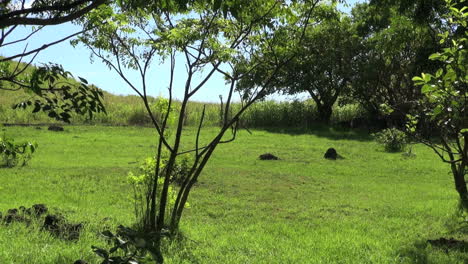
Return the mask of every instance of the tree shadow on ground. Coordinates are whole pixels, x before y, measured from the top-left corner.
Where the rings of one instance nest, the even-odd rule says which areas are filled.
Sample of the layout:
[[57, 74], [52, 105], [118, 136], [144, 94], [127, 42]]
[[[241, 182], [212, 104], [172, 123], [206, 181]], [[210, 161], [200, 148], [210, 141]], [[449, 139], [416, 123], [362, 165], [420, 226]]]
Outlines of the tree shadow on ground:
[[266, 131], [272, 133], [276, 133], [292, 135], [313, 135], [318, 137], [325, 138], [332, 140], [344, 140], [367, 141], [372, 141], [373, 139], [369, 130], [365, 129], [355, 129], [343, 128], [335, 126], [331, 126], [320, 124], [312, 126], [299, 128], [291, 127], [284, 127], [280, 128], [276, 127], [271, 127], [257, 128], [257, 129]]
[[191, 239], [186, 235], [182, 232], [179, 231], [173, 238], [165, 243], [163, 247], [163, 251], [165, 251], [171, 260], [177, 263], [181, 261], [195, 264], [203, 263], [202, 259], [194, 253], [197, 247], [204, 244], [199, 241], [195, 241]]
[[397, 253], [397, 255], [404, 259], [408, 260], [408, 263], [421, 264], [433, 263], [437, 263], [439, 259], [436, 255], [438, 254], [447, 255], [454, 253], [461, 253], [458, 258], [463, 258], [458, 260], [466, 263], [468, 262], [468, 258], [462, 255], [468, 253], [468, 241], [454, 239], [441, 237], [436, 239], [419, 240], [412, 244], [399, 250]]

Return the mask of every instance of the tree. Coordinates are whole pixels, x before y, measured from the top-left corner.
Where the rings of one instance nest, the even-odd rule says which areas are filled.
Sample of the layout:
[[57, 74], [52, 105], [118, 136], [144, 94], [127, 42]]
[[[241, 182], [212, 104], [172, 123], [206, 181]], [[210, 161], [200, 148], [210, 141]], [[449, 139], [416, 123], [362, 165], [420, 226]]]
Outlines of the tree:
[[[88, 21], [92, 29], [79, 38], [91, 51], [94, 56], [99, 58], [118, 74], [141, 99], [150, 117], [159, 137], [155, 155], [154, 171], [147, 181], [147, 188], [140, 205], [144, 208], [139, 218], [140, 229], [146, 236], [146, 249], [153, 253], [156, 261], [160, 263], [164, 261], [160, 249], [163, 236], [177, 233], [180, 220], [191, 191], [216, 148], [220, 144], [231, 142], [236, 138], [240, 118], [247, 108], [266, 95], [276, 73], [292, 59], [291, 52], [297, 48], [317, 1], [295, 1], [287, 2], [272, 0], [200, 1], [173, 1], [155, 2], [149, 5], [139, 1], [122, 1], [123, 5], [115, 5], [99, 12], [91, 12]], [[204, 87], [205, 83], [215, 74], [219, 74], [225, 78], [228, 89], [228, 95], [223, 105], [223, 122], [216, 135], [206, 142], [201, 142], [200, 136], [203, 131], [204, 110], [200, 118], [197, 131], [192, 148], [182, 141], [184, 115], [187, 110], [189, 100]], [[234, 113], [231, 107], [237, 85], [246, 75], [258, 69], [269, 69], [268, 74], [264, 75], [256, 88], [242, 93], [242, 106]], [[150, 88], [167, 88], [169, 96], [166, 110], [161, 113], [153, 113], [148, 101], [148, 92]], [[147, 79], [149, 66], [166, 61], [169, 63], [170, 73], [169, 83], [165, 85], [149, 83]], [[179, 186], [171, 186], [171, 181], [178, 158], [187, 154], [192, 157], [188, 171]], [[177, 113], [171, 110], [173, 103], [174, 79], [186, 78], [180, 108]], [[285, 46], [279, 47], [274, 44], [279, 34], [274, 34], [292, 21], [299, 25], [296, 31], [289, 31], [290, 42]], [[140, 76], [140, 83], [134, 83], [127, 78], [126, 71], [134, 69]], [[175, 69], [180, 63], [186, 70], [185, 76], [175, 75]], [[177, 188], [177, 194], [172, 201], [168, 195], [171, 188]], [[168, 127], [168, 121], [176, 114], [174, 127]], [[268, 53], [270, 60], [258, 60]], [[169, 141], [169, 129], [175, 131]], [[163, 116], [159, 120], [156, 115]]]
[[[6, 57], [0, 57], [0, 89], [10, 91], [23, 90], [35, 96], [23, 102], [18, 103], [15, 107], [25, 108], [33, 105], [33, 112], [42, 111], [47, 112], [51, 118], [62, 121], [69, 122], [71, 117], [70, 112], [75, 112], [79, 114], [87, 114], [91, 117], [94, 112], [106, 111], [101, 101], [102, 93], [97, 87], [89, 85], [85, 79], [79, 78], [80, 82], [72, 80], [73, 76], [59, 65], [53, 64], [44, 65], [39, 67], [30, 67], [36, 57], [42, 50], [72, 38], [87, 30], [85, 27], [83, 30], [70, 34], [63, 38], [45, 43], [41, 46], [28, 51], [26, 44], [24, 49]], [[91, 11], [105, 4], [108, 0], [63, 0], [55, 1], [37, 0], [28, 5], [26, 0], [7, 0], [0, 3], [0, 48], [21, 43], [25, 43], [34, 35], [38, 34], [45, 26], [61, 24], [79, 19]], [[10, 40], [13, 33], [22, 26], [33, 26], [29, 34], [21, 38]], [[24, 59], [28, 59], [26, 63], [22, 63]]]
[[413, 87], [412, 77], [424, 71], [431, 71], [438, 67], [437, 63], [427, 61], [428, 56], [441, 48], [436, 39], [437, 35], [442, 29], [442, 25], [434, 20], [430, 23], [416, 23], [410, 11], [405, 12], [401, 11], [400, 6], [395, 2], [359, 4], [352, 10], [353, 22], [359, 35], [362, 39], [359, 50], [352, 66], [354, 70], [350, 98], [358, 102], [375, 118], [379, 118], [383, 115], [379, 111], [382, 104], [387, 105], [396, 110], [394, 114], [399, 114], [395, 125], [402, 125], [410, 107], [421, 97], [420, 90]]
[[352, 69], [350, 66], [355, 55], [355, 49], [357, 40], [352, 28], [350, 19], [340, 12], [333, 6], [324, 6], [322, 14], [323, 18], [317, 18], [321, 21], [314, 26], [308, 28], [301, 46], [297, 52], [299, 55], [294, 58], [280, 73], [277, 77], [280, 80], [278, 84], [278, 89], [290, 94], [304, 92], [308, 92], [316, 104], [320, 121], [328, 123], [332, 114], [332, 108], [338, 98], [349, 85], [349, 83], [352, 78]]
[[[446, 0], [447, 9], [451, 11], [442, 18], [448, 23], [448, 30], [441, 34], [441, 43], [446, 43], [447, 47], [440, 52], [431, 55], [430, 60], [439, 62], [441, 66], [432, 74], [425, 73], [413, 78], [414, 83], [421, 88], [423, 98], [419, 101], [421, 114], [412, 117], [409, 126], [419, 141], [432, 148], [442, 161], [450, 165], [456, 189], [459, 195], [462, 207], [468, 210], [468, 194], [465, 177], [468, 166], [468, 43], [468, 7], [465, 0]], [[436, 123], [439, 136], [437, 139], [425, 139], [419, 136], [415, 126], [419, 120], [429, 118]]]

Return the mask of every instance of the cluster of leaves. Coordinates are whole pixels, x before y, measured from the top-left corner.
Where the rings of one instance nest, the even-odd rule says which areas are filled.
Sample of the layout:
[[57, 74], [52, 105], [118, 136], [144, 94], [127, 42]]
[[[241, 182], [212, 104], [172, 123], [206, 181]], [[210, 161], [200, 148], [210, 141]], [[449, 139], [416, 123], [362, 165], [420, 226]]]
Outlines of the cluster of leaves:
[[459, 32], [451, 32], [447, 31], [441, 34], [441, 38], [440, 43], [448, 42], [449, 46], [445, 48], [440, 52], [432, 54], [428, 59], [443, 64], [434, 74], [424, 73], [413, 78], [415, 85], [420, 86], [424, 99], [422, 103], [425, 107], [423, 112], [436, 122], [438, 126], [451, 136], [458, 137], [462, 134], [468, 133], [468, 42], [468, 31], [466, 30], [468, 26], [468, 5], [461, 9], [451, 8], [452, 14], [449, 22], [457, 25], [454, 29]]
[[352, 26], [351, 19], [337, 11], [336, 7], [330, 10], [324, 7], [323, 17], [319, 17], [320, 23], [317, 25], [308, 29], [304, 37], [303, 46], [299, 48], [301, 56], [296, 56], [291, 62], [286, 69], [286, 79], [290, 79], [286, 91], [291, 94], [300, 92], [307, 91], [316, 104], [319, 112], [319, 120], [329, 122], [332, 112], [332, 107], [339, 97], [349, 85], [349, 82], [353, 73], [351, 65], [356, 54], [357, 39]]
[[81, 115], [88, 115], [91, 120], [94, 113], [106, 112], [102, 100], [103, 96], [103, 92], [95, 86], [89, 84], [84, 78], [78, 77], [81, 82], [76, 82], [70, 72], [64, 70], [61, 65], [53, 64], [47, 64], [34, 69], [28, 79], [29, 83], [27, 91], [34, 96], [27, 100], [20, 102], [13, 106], [14, 109], [19, 108], [25, 109], [29, 107], [33, 107], [32, 113], [42, 111], [48, 113], [48, 116], [58, 121], [70, 122], [72, 112]]
[[[406, 1], [408, 5], [403, 7], [398, 1], [372, 1], [368, 3], [357, 4], [352, 11], [353, 25], [360, 39], [360, 44], [355, 54], [354, 61], [350, 66], [353, 71], [351, 82], [353, 88], [345, 96], [343, 102], [357, 101], [374, 117], [379, 118], [379, 108], [380, 104], [386, 104], [395, 109], [401, 109], [402, 114], [397, 125], [402, 125], [404, 117], [408, 112], [401, 106], [407, 102], [414, 102], [421, 97], [420, 89], [413, 86], [412, 77], [423, 71], [431, 71], [437, 68], [438, 64], [427, 60], [428, 56], [440, 49], [440, 44], [436, 41], [437, 35], [445, 28], [437, 18], [425, 23], [417, 23], [412, 10], [417, 7], [415, 1]], [[433, 2], [426, 4], [432, 8]]]
[[[155, 157], [150, 157], [145, 159], [138, 169], [138, 173], [129, 172], [127, 178], [130, 184], [132, 184], [134, 191], [134, 199], [136, 214], [139, 217], [144, 217], [144, 205], [146, 200], [145, 195], [153, 184], [157, 162]], [[171, 172], [170, 179], [171, 184], [168, 189], [168, 203], [167, 210], [170, 210], [176, 201], [177, 195], [176, 185], [181, 185], [189, 174], [193, 160], [192, 156], [189, 154], [183, 154], [178, 157]], [[163, 152], [163, 157], [160, 161], [159, 168], [164, 171], [168, 161], [168, 154]], [[160, 174], [157, 180], [157, 185], [162, 186], [164, 183], [165, 174]], [[158, 188], [157, 196], [160, 197], [161, 193], [161, 188]]]
[[377, 133], [373, 134], [373, 135], [377, 142], [383, 145], [386, 152], [398, 152], [403, 151], [409, 142], [405, 132], [402, 131], [395, 128], [388, 128], [390, 129], [385, 129]]
[[3, 137], [0, 137], [0, 159], [1, 161], [0, 166], [12, 167], [19, 166], [25, 166], [31, 158], [37, 147], [37, 144], [32, 142], [15, 143], [13, 139], [9, 138], [4, 135]]
[[[468, 209], [468, 191], [465, 177], [468, 166], [468, 47], [468, 8], [466, 0], [445, 0], [450, 13], [443, 17], [449, 28], [440, 35], [440, 43], [446, 46], [441, 52], [433, 53], [429, 59], [441, 65], [433, 74], [425, 73], [413, 78], [415, 85], [420, 86], [423, 97], [419, 101], [420, 110], [418, 115], [410, 116], [408, 127], [418, 140], [431, 148], [442, 160], [450, 165], [456, 188], [459, 195], [462, 208]], [[431, 139], [425, 139], [419, 136], [416, 128], [417, 122], [429, 118], [437, 124], [438, 136], [437, 140]]]
[[92, 248], [95, 253], [104, 260], [100, 264], [128, 264], [149, 263], [154, 262], [151, 258], [155, 259], [155, 260], [159, 258], [157, 251], [152, 246], [155, 235], [151, 233], [143, 232], [139, 232], [127, 227], [119, 226], [115, 234], [108, 230], [101, 233], [112, 246], [110, 249], [105, 249], [93, 246]]
[[[174, 165], [174, 169], [171, 173], [170, 182], [176, 184], [180, 184], [184, 180], [186, 175], [188, 175], [190, 169], [193, 162], [193, 156], [187, 153], [179, 155]], [[138, 175], [133, 175], [135, 174], [129, 171], [128, 178], [131, 183], [143, 183], [151, 179], [154, 173], [156, 166], [156, 159], [153, 157], [147, 157], [142, 163], [139, 167], [139, 171]], [[168, 160], [168, 154], [163, 152], [163, 157], [160, 161], [160, 169], [164, 169], [166, 167]]]

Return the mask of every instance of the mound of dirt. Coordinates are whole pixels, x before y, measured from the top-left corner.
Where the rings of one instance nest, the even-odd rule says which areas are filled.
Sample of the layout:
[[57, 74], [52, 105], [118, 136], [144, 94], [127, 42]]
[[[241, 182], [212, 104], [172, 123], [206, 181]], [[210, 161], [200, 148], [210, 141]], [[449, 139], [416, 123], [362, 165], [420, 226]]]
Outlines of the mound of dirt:
[[56, 132], [60, 131], [64, 131], [64, 128], [60, 126], [54, 125], [52, 125], [48, 127], [48, 130], [51, 131], [56, 131]]
[[324, 155], [325, 160], [326, 159], [334, 160], [339, 159], [343, 159], [343, 157], [337, 153], [337, 151], [333, 148], [328, 148]]
[[63, 216], [59, 215], [47, 215], [44, 220], [43, 226], [42, 228], [48, 231], [54, 235], [60, 238], [67, 240], [77, 240], [83, 227], [83, 223], [73, 224], [68, 222]]
[[37, 220], [44, 219], [42, 229], [48, 231], [57, 237], [62, 239], [69, 240], [77, 240], [83, 227], [83, 223], [69, 223], [66, 218], [60, 215], [53, 215], [49, 214], [44, 217], [44, 216], [48, 211], [48, 207], [44, 204], [34, 204], [32, 207], [28, 208], [21, 206], [18, 209], [16, 208], [9, 209], [4, 217], [2, 219], [2, 215], [0, 212], [0, 219], [6, 226], [14, 222], [19, 222], [24, 223], [28, 226], [33, 220]]
[[276, 156], [270, 153], [266, 153], [259, 156], [260, 161], [261, 160], [278, 160], [280, 159]]

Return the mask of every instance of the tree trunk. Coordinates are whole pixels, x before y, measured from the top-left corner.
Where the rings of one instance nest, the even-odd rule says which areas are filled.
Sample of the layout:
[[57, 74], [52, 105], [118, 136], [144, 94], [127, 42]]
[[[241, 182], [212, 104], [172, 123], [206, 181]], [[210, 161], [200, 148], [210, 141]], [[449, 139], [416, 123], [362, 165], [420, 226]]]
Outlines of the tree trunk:
[[466, 167], [464, 163], [463, 163], [458, 166], [456, 164], [452, 164], [451, 169], [452, 167], [452, 172], [454, 177], [455, 187], [460, 197], [460, 204], [463, 209], [468, 210], [468, 192], [466, 183], [465, 178], [465, 167]]
[[318, 111], [319, 117], [318, 117], [320, 122], [322, 122], [326, 124], [328, 124], [330, 121], [332, 113], [332, 106], [326, 105], [319, 105], [317, 104]]

